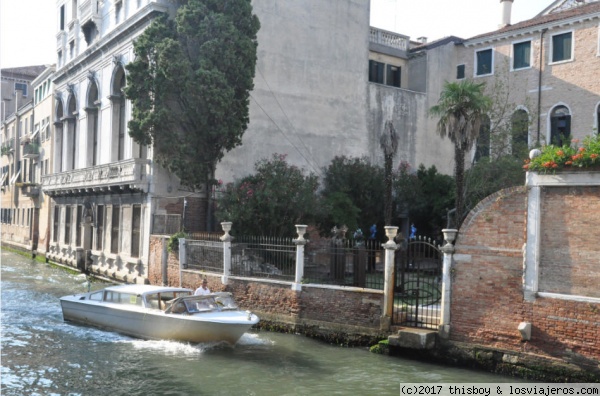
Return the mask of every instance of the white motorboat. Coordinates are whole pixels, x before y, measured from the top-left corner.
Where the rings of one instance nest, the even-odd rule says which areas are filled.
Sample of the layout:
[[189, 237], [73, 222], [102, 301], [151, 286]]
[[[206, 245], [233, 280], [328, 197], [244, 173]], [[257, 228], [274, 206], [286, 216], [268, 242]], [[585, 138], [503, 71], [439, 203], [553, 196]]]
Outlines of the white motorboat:
[[140, 338], [158, 340], [176, 340], [196, 343], [224, 341], [234, 345], [243, 334], [260, 321], [257, 316], [248, 311], [240, 311], [230, 293], [222, 292], [196, 296], [191, 289], [145, 285], [119, 285], [92, 292], [67, 296], [60, 298], [64, 320], [118, 332]]

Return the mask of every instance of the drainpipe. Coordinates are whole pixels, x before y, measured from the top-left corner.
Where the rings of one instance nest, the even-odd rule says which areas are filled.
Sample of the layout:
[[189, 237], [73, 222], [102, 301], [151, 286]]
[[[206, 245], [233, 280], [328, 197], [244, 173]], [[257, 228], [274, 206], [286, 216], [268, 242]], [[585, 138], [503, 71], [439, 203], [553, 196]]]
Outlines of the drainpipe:
[[543, 28], [540, 34], [540, 47], [539, 66], [538, 89], [538, 101], [537, 106], [538, 104], [537, 127], [537, 143], [539, 144], [540, 140], [541, 118], [541, 99], [542, 77], [543, 55], [544, 38], [544, 34], [547, 30], [547, 28]]

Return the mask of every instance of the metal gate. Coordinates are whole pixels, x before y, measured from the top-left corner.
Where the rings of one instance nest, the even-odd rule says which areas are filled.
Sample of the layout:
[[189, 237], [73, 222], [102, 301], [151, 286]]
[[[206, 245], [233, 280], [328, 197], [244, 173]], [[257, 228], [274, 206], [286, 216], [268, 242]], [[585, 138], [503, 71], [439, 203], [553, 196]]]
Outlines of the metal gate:
[[409, 240], [404, 249], [396, 251], [394, 297], [392, 324], [413, 327], [438, 329], [440, 317], [440, 310], [442, 270], [443, 256], [439, 246], [432, 239], [419, 236], [414, 239]]

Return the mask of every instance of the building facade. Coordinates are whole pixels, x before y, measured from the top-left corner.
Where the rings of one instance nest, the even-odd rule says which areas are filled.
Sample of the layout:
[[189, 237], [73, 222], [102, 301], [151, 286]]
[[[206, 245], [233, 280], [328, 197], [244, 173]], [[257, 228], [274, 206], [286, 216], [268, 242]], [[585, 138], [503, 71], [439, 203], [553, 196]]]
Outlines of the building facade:
[[131, 116], [131, 106], [122, 92], [127, 80], [125, 66], [133, 57], [133, 42], [158, 14], [172, 12], [173, 3], [165, 0], [153, 0], [73, 1], [58, 1], [57, 63], [54, 79], [54, 108], [52, 116], [52, 171], [42, 177], [43, 191], [50, 198], [47, 259], [62, 263], [114, 279], [135, 283], [147, 283], [148, 237], [151, 231], [152, 219], [171, 203], [168, 199], [186, 194], [188, 200], [194, 200], [194, 193], [179, 191], [179, 181], [152, 162], [152, 149], [137, 145], [127, 134], [127, 123]]
[[[573, 139], [577, 141], [597, 132], [600, 109], [600, 80], [598, 76], [600, 69], [600, 2], [594, 0], [580, 1], [560, 0], [555, 2], [534, 18], [514, 24], [509, 24], [511, 0], [504, 0], [500, 3], [505, 7], [504, 18], [498, 30], [466, 39], [450, 38], [416, 48], [414, 54], [428, 59], [429, 63], [449, 65], [444, 74], [449, 82], [467, 79], [486, 84], [486, 93], [496, 99], [502, 99], [500, 104], [504, 108], [490, 115], [482, 127], [479, 140], [472, 153], [471, 160], [515, 151], [520, 146], [525, 148], [548, 144], [569, 145]], [[428, 91], [428, 98], [439, 97], [439, 88], [434, 92]], [[502, 130], [510, 132], [503, 136], [494, 136], [494, 131]], [[427, 65], [429, 76], [435, 66]], [[427, 78], [430, 85], [437, 79]]]
[[39, 185], [39, 142], [34, 124], [35, 120], [34, 90], [36, 77], [44, 70], [46, 66], [29, 66], [2, 70], [2, 123], [0, 127], [1, 152], [0, 161], [0, 186], [1, 204], [0, 209], [1, 239], [10, 243], [19, 248], [30, 251], [37, 250], [39, 226], [39, 216], [41, 192]]

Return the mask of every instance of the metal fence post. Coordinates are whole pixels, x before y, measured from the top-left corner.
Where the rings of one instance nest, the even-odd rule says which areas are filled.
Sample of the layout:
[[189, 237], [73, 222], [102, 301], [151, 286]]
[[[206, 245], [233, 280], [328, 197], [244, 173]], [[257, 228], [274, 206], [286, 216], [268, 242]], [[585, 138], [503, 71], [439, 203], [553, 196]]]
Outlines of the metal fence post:
[[442, 283], [441, 302], [440, 335], [443, 339], [449, 337], [450, 323], [450, 312], [452, 277], [451, 267], [455, 248], [453, 244], [457, 234], [458, 230], [454, 229], [443, 229], [444, 238], [447, 243], [440, 249], [443, 254]]
[[178, 243], [179, 241], [179, 287], [182, 287], [183, 269], [187, 268], [186, 253], [186, 242], [185, 238], [179, 238]]
[[385, 250], [384, 285], [384, 302], [382, 315], [380, 325], [381, 330], [389, 330], [391, 326], [391, 320], [393, 313], [394, 296], [395, 252], [398, 247], [394, 240], [398, 231], [398, 226], [384, 226], [388, 241], [382, 245]]
[[298, 238], [293, 240], [293, 241], [296, 246], [296, 257], [295, 280], [292, 286], [292, 290], [301, 291], [302, 287], [301, 284], [303, 276], [304, 268], [304, 247], [308, 241], [303, 237], [307, 229], [307, 225], [296, 225], [296, 231], [298, 235]]
[[223, 271], [222, 282], [225, 286], [228, 282], [228, 278], [231, 274], [231, 242], [233, 238], [229, 233], [232, 227], [232, 222], [221, 222], [222, 229], [226, 233], [219, 238], [223, 243]]

